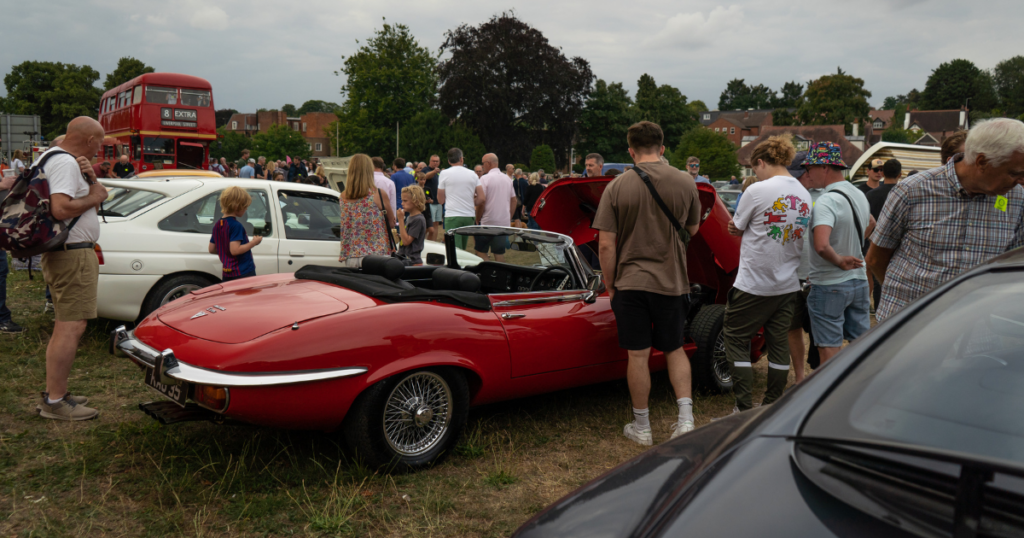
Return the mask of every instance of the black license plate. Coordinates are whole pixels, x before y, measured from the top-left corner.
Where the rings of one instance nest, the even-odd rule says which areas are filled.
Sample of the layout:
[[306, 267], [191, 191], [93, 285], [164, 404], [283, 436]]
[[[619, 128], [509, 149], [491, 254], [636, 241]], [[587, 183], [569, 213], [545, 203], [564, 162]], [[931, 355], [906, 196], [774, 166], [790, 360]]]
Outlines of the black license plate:
[[188, 383], [181, 382], [177, 385], [165, 385], [159, 382], [156, 377], [154, 368], [146, 368], [145, 382], [148, 387], [164, 396], [182, 407], [185, 407], [188, 394], [190, 388]]

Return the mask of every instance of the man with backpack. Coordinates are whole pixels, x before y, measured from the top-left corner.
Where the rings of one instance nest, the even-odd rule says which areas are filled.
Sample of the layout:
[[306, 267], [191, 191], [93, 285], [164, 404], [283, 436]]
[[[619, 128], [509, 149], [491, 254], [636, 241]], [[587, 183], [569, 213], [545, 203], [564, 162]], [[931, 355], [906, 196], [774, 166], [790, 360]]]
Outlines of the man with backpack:
[[649, 362], [652, 347], [664, 353], [679, 412], [678, 419], [670, 428], [672, 438], [694, 429], [690, 363], [684, 347], [685, 325], [689, 306], [685, 240], [698, 232], [701, 206], [696, 185], [692, 177], [662, 162], [664, 134], [660, 126], [647, 120], [631, 125], [627, 132], [628, 151], [637, 165], [609, 183], [602, 196], [592, 226], [599, 231], [599, 257], [617, 326], [619, 344], [628, 354], [627, 379], [635, 419], [624, 427], [623, 434], [629, 439], [642, 445], [651, 445], [653, 441], [648, 404], [651, 385]]
[[829, 142], [821, 142], [811, 148], [803, 165], [806, 170], [802, 181], [811, 188], [825, 189], [814, 204], [810, 225], [811, 232], [810, 275], [811, 288], [807, 303], [815, 343], [818, 347], [822, 364], [836, 355], [842, 346], [844, 338], [852, 342], [870, 328], [869, 295], [866, 270], [864, 264], [863, 243], [875, 226], [867, 198], [862, 191], [844, 179], [842, 170], [848, 168], [842, 159], [840, 146]]
[[100, 230], [97, 208], [107, 197], [107, 190], [97, 181], [89, 159], [98, 152], [104, 137], [104, 130], [96, 119], [80, 117], [70, 121], [64, 141], [39, 157], [50, 191], [50, 211], [53, 219], [63, 221], [71, 227], [65, 243], [56, 250], [44, 253], [42, 259], [43, 274], [52, 294], [56, 318], [54, 330], [47, 347], [46, 360], [46, 389], [36, 407], [41, 416], [52, 419], [74, 421], [91, 419], [98, 415], [98, 411], [84, 406], [89, 399], [67, 392], [68, 379], [80, 340], [90, 319], [97, 318], [98, 263], [94, 247], [99, 238]]
[[[7, 256], [7, 252], [0, 250], [0, 333], [9, 334], [18, 334], [25, 330], [13, 321], [11, 311], [6, 306], [7, 284], [7, 278], [9, 270]], [[16, 176], [13, 172], [9, 177], [0, 176], [0, 202], [6, 197], [9, 189], [13, 186]]]

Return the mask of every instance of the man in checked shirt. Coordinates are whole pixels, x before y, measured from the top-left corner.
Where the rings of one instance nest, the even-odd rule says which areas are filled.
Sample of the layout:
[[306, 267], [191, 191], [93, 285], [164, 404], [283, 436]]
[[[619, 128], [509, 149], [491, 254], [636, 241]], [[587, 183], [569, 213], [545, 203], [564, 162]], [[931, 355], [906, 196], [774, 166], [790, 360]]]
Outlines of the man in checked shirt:
[[895, 185], [883, 206], [866, 258], [867, 267], [883, 285], [882, 300], [876, 311], [878, 322], [893, 315], [909, 303], [946, 281], [981, 263], [1008, 250], [1024, 245], [1024, 187], [1024, 123], [1014, 119], [999, 118], [980, 123], [969, 131], [963, 153], [955, 156], [943, 166], [920, 173]]

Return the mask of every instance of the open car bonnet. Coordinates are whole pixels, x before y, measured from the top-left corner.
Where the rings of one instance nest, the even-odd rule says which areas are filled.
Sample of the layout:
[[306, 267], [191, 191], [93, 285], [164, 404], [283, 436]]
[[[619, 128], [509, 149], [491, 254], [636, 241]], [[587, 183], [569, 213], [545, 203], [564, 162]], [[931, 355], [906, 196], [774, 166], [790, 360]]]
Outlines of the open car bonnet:
[[[567, 178], [559, 180], [548, 186], [533, 207], [533, 216], [542, 229], [570, 236], [576, 245], [585, 245], [589, 243], [596, 253], [597, 230], [591, 227], [599, 203], [604, 190], [614, 177], [607, 176], [590, 178]], [[731, 217], [725, 205], [719, 198], [713, 186], [705, 183], [697, 183], [702, 209], [700, 228], [698, 235], [710, 250], [718, 266], [728, 274], [738, 268], [740, 238], [728, 235], [727, 227]], [[691, 242], [688, 257], [693, 256], [695, 248], [703, 251], [705, 246]]]
[[215, 342], [234, 344], [246, 342], [279, 329], [308, 320], [346, 311], [350, 307], [346, 303], [321, 291], [324, 285], [314, 282], [293, 281], [286, 283], [273, 283], [226, 291], [217, 285], [194, 292], [187, 300], [172, 303], [158, 311], [158, 319], [171, 328], [194, 337]]

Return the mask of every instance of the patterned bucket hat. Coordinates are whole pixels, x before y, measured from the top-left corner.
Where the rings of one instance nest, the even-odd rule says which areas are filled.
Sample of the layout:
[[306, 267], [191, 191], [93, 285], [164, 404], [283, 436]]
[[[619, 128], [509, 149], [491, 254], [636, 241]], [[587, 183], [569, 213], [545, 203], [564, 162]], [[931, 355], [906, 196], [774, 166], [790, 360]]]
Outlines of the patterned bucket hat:
[[827, 165], [836, 166], [845, 169], [849, 168], [842, 159], [841, 150], [840, 146], [831, 142], [820, 142], [810, 147], [803, 165], [805, 166], [816, 165]]

